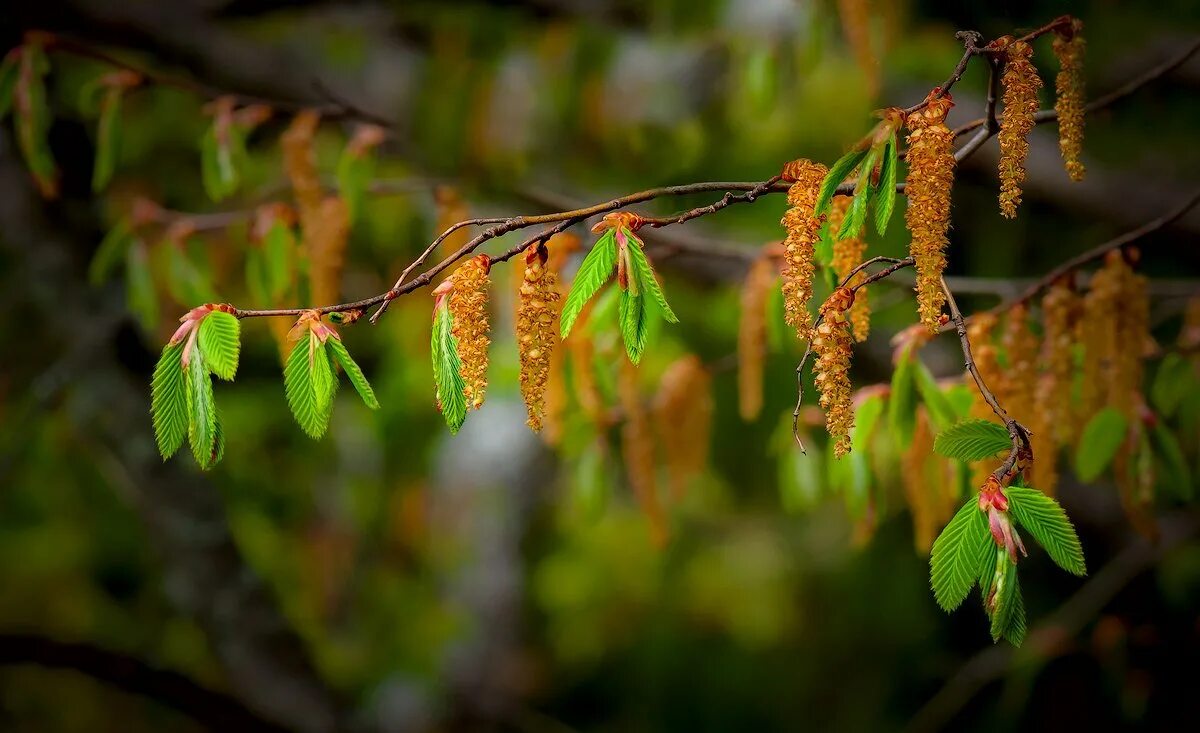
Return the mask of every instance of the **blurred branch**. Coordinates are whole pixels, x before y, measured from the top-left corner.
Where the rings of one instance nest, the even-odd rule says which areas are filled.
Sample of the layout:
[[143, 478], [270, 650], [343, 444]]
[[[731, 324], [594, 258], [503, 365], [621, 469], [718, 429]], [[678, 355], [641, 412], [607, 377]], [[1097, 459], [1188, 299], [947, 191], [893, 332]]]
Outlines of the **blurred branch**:
[[174, 671], [155, 667], [135, 657], [84, 643], [63, 642], [36, 635], [7, 633], [0, 635], [0, 666], [30, 665], [78, 672], [126, 692], [147, 697], [176, 711], [211, 729], [273, 732], [289, 730], [258, 716], [238, 700], [223, 693], [208, 689], [189, 677]]
[[1118, 593], [1143, 572], [1152, 567], [1174, 548], [1196, 535], [1200, 522], [1194, 514], [1179, 514], [1161, 520], [1162, 534], [1157, 544], [1139, 535], [1054, 612], [1049, 618], [1033, 627], [1024, 646], [1018, 649], [1005, 645], [994, 646], [978, 653], [963, 664], [938, 692], [923, 705], [905, 728], [913, 733], [940, 730], [950, 723], [956, 714], [988, 684], [1020, 666], [1038, 665], [1057, 654], [1066, 641], [1076, 636]]

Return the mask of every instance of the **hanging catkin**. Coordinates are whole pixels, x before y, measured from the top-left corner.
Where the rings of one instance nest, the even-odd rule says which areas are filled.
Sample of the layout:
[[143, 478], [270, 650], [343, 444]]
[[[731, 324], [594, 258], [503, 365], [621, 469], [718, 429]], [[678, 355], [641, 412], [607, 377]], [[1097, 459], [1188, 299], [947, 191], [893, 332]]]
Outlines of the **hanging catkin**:
[[1119, 310], [1124, 306], [1121, 302], [1124, 274], [1127, 268], [1119, 251], [1113, 251], [1107, 255], [1104, 264], [1093, 276], [1083, 300], [1083, 323], [1087, 325], [1080, 330], [1084, 351], [1082, 389], [1078, 427], [1085, 426], [1095, 413], [1105, 406], [1112, 382], [1118, 348]]
[[[841, 239], [834, 238], [832, 264], [833, 270], [839, 281], [843, 281], [849, 273], [862, 263], [867, 244], [862, 237], [848, 237]], [[854, 302], [849, 314], [855, 341], [864, 342], [869, 334], [870, 320], [870, 310], [867, 287], [856, 290]], [[829, 232], [837, 232], [853, 199], [849, 196], [840, 195], [834, 197], [829, 216]], [[855, 287], [866, 278], [866, 272], [858, 272], [850, 282], [846, 283], [847, 287]]]
[[649, 521], [652, 539], [657, 546], [665, 545], [667, 537], [667, 527], [663, 508], [658, 496], [654, 452], [654, 440], [648, 415], [642, 400], [638, 382], [638, 368], [626, 359], [620, 359], [617, 389], [624, 417], [621, 433], [622, 452], [628, 479], [638, 502]]
[[1069, 411], [1069, 400], [1063, 398], [1071, 392], [1075, 368], [1073, 348], [1076, 342], [1082, 300], [1073, 288], [1072, 278], [1068, 276], [1053, 283], [1042, 300], [1043, 333], [1041, 357], [1045, 374], [1039, 385], [1039, 391], [1036, 399], [1037, 407], [1043, 414], [1043, 422], [1050, 427], [1055, 447], [1071, 443], [1073, 422]]
[[523, 282], [520, 290], [516, 326], [516, 333], [520, 365], [520, 388], [527, 410], [529, 427], [536, 432], [541, 430], [547, 384], [550, 376], [552, 353], [556, 345], [559, 292], [556, 287], [556, 275], [547, 268], [548, 250], [535, 244], [526, 252]]
[[1060, 66], [1056, 79], [1056, 102], [1055, 107], [1058, 123], [1060, 149], [1068, 175], [1074, 181], [1082, 181], [1086, 169], [1080, 159], [1082, 151], [1084, 119], [1085, 93], [1082, 68], [1085, 49], [1085, 42], [1082, 36], [1082, 22], [1074, 18], [1068, 27], [1057, 32], [1053, 42], [1053, 49]]
[[775, 262], [763, 255], [752, 264], [743, 283], [740, 302], [741, 308], [738, 336], [738, 381], [739, 413], [743, 420], [750, 422], [756, 419], [761, 412], [763, 401], [763, 376], [767, 347], [767, 306], [770, 290], [774, 286], [777, 270]]
[[[1119, 308], [1116, 314], [1116, 339], [1118, 347], [1115, 353], [1108, 397], [1108, 404], [1121, 410], [1131, 424], [1140, 419], [1140, 407], [1145, 355], [1154, 348], [1149, 329], [1149, 303], [1146, 278], [1134, 272], [1125, 259], [1121, 257]], [[1130, 261], [1137, 262], [1138, 250], [1130, 248], [1125, 254]]]
[[319, 120], [319, 114], [312, 110], [302, 110], [293, 119], [281, 138], [281, 144], [285, 169], [288, 175], [301, 215], [301, 221], [307, 226], [306, 219], [316, 214], [322, 202], [322, 192], [316, 164], [314, 148], [314, 139]]
[[784, 171], [785, 179], [793, 181], [788, 193], [789, 208], [781, 222], [787, 233], [784, 245], [783, 279], [782, 290], [784, 298], [786, 322], [795, 328], [800, 338], [808, 339], [812, 323], [808, 302], [812, 295], [812, 285], [815, 268], [814, 255], [822, 218], [813, 214], [820, 187], [827, 172], [826, 166], [805, 160], [798, 160], [788, 164]]
[[465, 262], [451, 276], [453, 283], [448, 303], [453, 320], [453, 334], [457, 342], [468, 409], [477, 409], [483, 404], [487, 385], [488, 351], [490, 340], [487, 334], [490, 328], [487, 308], [489, 285], [490, 260], [487, 255], [478, 255]]
[[[1002, 405], [1006, 403], [1002, 395], [1006, 386], [1003, 371], [1000, 366], [997, 347], [994, 343], [993, 338], [997, 323], [997, 316], [988, 312], [982, 312], [970, 317], [967, 329], [976, 368], [983, 382], [995, 394]], [[978, 388], [971, 374], [967, 372], [964, 377], [972, 398], [969, 415], [974, 418], [999, 422], [999, 418], [984, 398]], [[980, 486], [995, 468], [995, 461], [986, 459], [971, 463], [971, 486]]]
[[911, 235], [910, 253], [914, 259], [917, 276], [916, 288], [920, 318], [932, 334], [938, 332], [941, 326], [940, 318], [945, 299], [940, 280], [946, 265], [945, 249], [950, 218], [951, 190], [954, 176], [953, 133], [945, 125], [946, 114], [953, 104], [948, 97], [935, 98], [931, 94], [925, 107], [909, 115], [906, 122], [909, 132], [907, 157], [909, 168], [905, 190], [908, 202], [906, 222]]
[[854, 421], [849, 370], [852, 350], [851, 346], [852, 340], [847, 312], [853, 304], [854, 293], [847, 288], [837, 288], [820, 308], [821, 322], [814, 330], [812, 345], [818, 358], [814, 375], [815, 384], [820, 393], [820, 404], [826, 413], [826, 427], [835, 446], [835, 456], [841, 457], [849, 453], [851, 448], [850, 434]]
[[1022, 195], [1022, 186], [1026, 176], [1025, 162], [1029, 147], [1027, 138], [1035, 123], [1035, 116], [1039, 109], [1038, 91], [1043, 85], [1035, 67], [1030, 60], [1032, 48], [1024, 41], [1011, 41], [1005, 49], [1005, 60], [1002, 78], [1004, 108], [1001, 115], [999, 136], [1001, 155], [999, 165], [1001, 214], [1007, 218], [1015, 218]]
[[330, 196], [321, 201], [315, 211], [303, 216], [303, 245], [308, 255], [310, 290], [313, 301], [319, 304], [330, 304], [340, 302], [341, 282], [350, 229], [349, 212], [344, 200], [337, 196]]
[[654, 420], [660, 443], [664, 450], [672, 496], [675, 501], [683, 499], [690, 481], [702, 472], [708, 458], [713, 410], [711, 387], [711, 376], [697, 355], [688, 355], [674, 362], [664, 371], [653, 405]]
[[1011, 417], [1024, 424], [1032, 419], [1037, 375], [1037, 361], [1038, 340], [1030, 327], [1028, 310], [1022, 303], [1008, 310], [1002, 341], [1007, 360], [1005, 400], [1002, 404]]

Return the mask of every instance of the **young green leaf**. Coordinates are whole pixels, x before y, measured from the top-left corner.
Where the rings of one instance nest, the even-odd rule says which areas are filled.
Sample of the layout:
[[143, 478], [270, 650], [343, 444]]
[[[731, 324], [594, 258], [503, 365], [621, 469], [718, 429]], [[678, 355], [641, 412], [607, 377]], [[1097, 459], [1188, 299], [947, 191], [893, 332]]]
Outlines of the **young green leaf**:
[[610, 229], [599, 238], [581, 264], [576, 274], [570, 291], [564, 303], [561, 315], [561, 337], [565, 339], [569, 334], [574, 323], [588, 301], [611, 277], [617, 261], [617, 248], [614, 231]]
[[326, 345], [332, 358], [340, 365], [365, 404], [371, 409], [379, 409], [380, 405], [372, 388], [359, 366], [352, 358], [341, 340], [334, 336], [327, 340]]
[[858, 406], [855, 413], [854, 426], [851, 431], [852, 452], [867, 454], [870, 439], [883, 412], [884, 404], [883, 397], [877, 393], [863, 400]]
[[948, 428], [956, 422], [956, 416], [954, 408], [926, 366], [918, 360], [914, 359], [913, 369], [917, 389], [927, 409], [933, 426], [940, 431]]
[[165, 345], [153, 374], [151, 388], [151, 410], [157, 446], [164, 461], [179, 449], [188, 433], [188, 389], [185, 383], [186, 374], [182, 364], [184, 343]]
[[622, 230], [629, 242], [627, 246], [629, 257], [637, 273], [642, 292], [649, 293], [657, 304], [665, 320], [670, 323], [678, 323], [678, 319], [669, 305], [653, 268], [640, 245], [640, 239], [627, 230]]
[[879, 182], [876, 188], [878, 195], [875, 205], [875, 226], [880, 237], [885, 234], [894, 210], [896, 195], [896, 185], [899, 165], [896, 132], [887, 141], [880, 166]]
[[[994, 606], [991, 613], [991, 634], [994, 642], [1002, 638], [1024, 638], [1024, 611], [1017, 578], [1017, 566], [1007, 556], [996, 560], [998, 567], [995, 583]], [[1018, 641], [1013, 645], [1019, 645]]]
[[219, 413], [215, 413], [215, 434], [214, 445], [210, 467], [215, 465], [223, 459], [225, 451], [225, 439], [223, 425]]
[[198, 345], [193, 344], [189, 354], [186, 372], [188, 419], [188, 438], [194, 458], [202, 469], [207, 469], [212, 465], [216, 438], [216, 419], [212, 384], [203, 354]]
[[325, 346], [316, 335], [310, 332], [307, 338], [301, 338], [293, 348], [286, 363], [284, 372], [285, 392], [289, 406], [298, 424], [310, 438], [319, 439], [326, 431], [331, 413], [333, 395], [336, 388], [336, 379], [325, 351]]
[[994, 422], [978, 419], [966, 419], [955, 424], [938, 434], [934, 443], [934, 451], [948, 458], [971, 462], [991, 457], [1003, 451], [1009, 450], [1012, 445], [1010, 437], [1004, 427]]
[[954, 516], [935, 541], [932, 548], [930, 563], [930, 580], [937, 604], [948, 613], [960, 605], [975, 583], [978, 574], [983, 545], [990, 545], [992, 541], [983, 512], [979, 511], [976, 497], [971, 497]]
[[1021, 527], [1025, 528], [1046, 551], [1054, 562], [1066, 571], [1078, 576], [1086, 576], [1086, 566], [1080, 542], [1073, 526], [1060, 505], [1052, 498], [1035, 489], [1011, 486], [1004, 490], [1009, 500], [1009, 511]]
[[1157, 422], [1150, 431], [1150, 438], [1154, 451], [1160, 459], [1165, 469], [1165, 483], [1181, 498], [1189, 501], [1194, 498], [1195, 490], [1191, 470], [1178, 439], [1175, 434], [1160, 422]]
[[831, 167], [821, 186], [814, 208], [814, 214], [819, 215], [825, 213], [831, 202], [837, 188], [863, 160], [870, 149], [864, 148], [851, 151], [835, 162]]
[[1127, 421], [1121, 411], [1113, 407], [1108, 407], [1099, 411], [1086, 425], [1079, 441], [1075, 459], [1075, 467], [1078, 478], [1086, 483], [1096, 480], [1110, 464], [1125, 439], [1127, 431]]
[[209, 370], [218, 377], [227, 381], [232, 381], [237, 371], [240, 349], [240, 323], [236, 317], [224, 311], [214, 310], [202, 319], [199, 326], [198, 343]]
[[1195, 369], [1190, 361], [1180, 354], [1170, 353], [1165, 356], [1158, 366], [1150, 391], [1151, 402], [1161, 415], [1168, 418], [1173, 416], [1183, 398], [1196, 388], [1197, 379]]
[[201, 168], [202, 182], [206, 193], [213, 202], [218, 202], [235, 192], [239, 184], [239, 177], [235, 162], [237, 145], [235, 139], [238, 133], [233, 127], [227, 128], [225, 141], [219, 141], [217, 133], [217, 122], [215, 121], [206, 131], [201, 141]]
[[346, 147], [339, 158], [336, 170], [336, 177], [339, 192], [346, 204], [349, 221], [353, 224], [358, 216], [369, 185], [375, 176], [375, 161], [372, 155]]
[[285, 222], [276, 221], [271, 227], [264, 239], [262, 249], [265, 259], [265, 282], [267, 291], [273, 302], [283, 299], [292, 288], [294, 279], [294, 255], [296, 248], [295, 236], [292, 229]]
[[434, 375], [438, 405], [452, 434], [456, 434], [465, 420], [466, 414], [465, 381], [461, 374], [461, 364], [456, 340], [452, 332], [452, 317], [447, 306], [443, 302], [435, 310], [431, 343]]
[[185, 250], [186, 243], [178, 243], [164, 240], [160, 247], [167, 259], [165, 284], [169, 293], [179, 304], [190, 305], [201, 303], [217, 302], [219, 298], [210, 280]]
[[127, 308], [136, 315], [143, 330], [148, 333], [153, 332], [158, 324], [159, 314], [159, 302], [149, 264], [149, 256], [144, 241], [138, 240], [126, 250], [126, 275], [125, 280]]
[[635, 364], [639, 363], [646, 344], [648, 322], [644, 296], [634, 294], [627, 289], [620, 292], [619, 311], [619, 321], [622, 335], [630, 361]]
[[105, 281], [126, 255], [126, 252], [134, 241], [132, 226], [128, 219], [122, 218], [115, 223], [102, 240], [93, 256], [88, 269], [88, 280], [93, 285], [99, 285]]
[[41, 194], [46, 198], [55, 198], [58, 193], [58, 171], [49, 146], [48, 137], [51, 119], [44, 82], [44, 78], [49, 69], [49, 64], [41, 44], [27, 42], [22, 49], [15, 91], [18, 102], [16, 106], [15, 125], [18, 145]]
[[100, 106], [97, 130], [96, 149], [92, 181], [92, 190], [96, 193], [101, 192], [111, 180], [119, 152], [120, 128], [120, 110], [124, 89], [119, 86], [112, 86], [105, 90]]
[[913, 371], [913, 358], [911, 348], [904, 350], [896, 363], [891, 382], [888, 406], [888, 420], [889, 430], [895, 438], [896, 447], [901, 450], [905, 449], [910, 445], [914, 433], [917, 403], [917, 391], [915, 377]]
[[838, 240], [858, 236], [862, 229], [866, 216], [869, 200], [868, 194], [864, 191], [855, 195], [836, 235]]

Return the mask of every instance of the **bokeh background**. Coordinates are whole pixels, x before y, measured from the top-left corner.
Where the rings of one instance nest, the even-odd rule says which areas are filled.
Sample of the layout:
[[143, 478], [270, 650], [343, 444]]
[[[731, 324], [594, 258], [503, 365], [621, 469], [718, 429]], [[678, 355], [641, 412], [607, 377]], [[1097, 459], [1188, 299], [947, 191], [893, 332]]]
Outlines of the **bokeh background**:
[[[598, 438], [578, 413], [555, 451], [527, 431], [519, 395], [508, 270], [498, 270], [489, 402], [452, 438], [434, 408], [428, 359], [429, 297], [423, 290], [397, 301], [379, 326], [347, 328], [347, 340], [384, 403], [374, 414], [343, 389], [328, 437], [313, 443], [295, 427], [284, 400], [276, 344], [264, 322], [245, 322], [239, 379], [216, 390], [229, 440], [223, 464], [202, 474], [187, 456], [158, 460], [148, 413], [148, 375], [180, 305], [163, 294], [161, 323], [148, 329], [129, 311], [121, 279], [92, 287], [85, 272], [100, 240], [135, 195], [187, 212], [228, 210], [278, 194], [285, 183], [276, 142], [288, 119], [280, 114], [253, 133], [239, 197], [213, 206], [200, 185], [198, 142], [208, 122], [195, 93], [156, 85], [128, 97], [116, 181], [104, 196], [89, 193], [94, 125], [78, 108], [79, 89], [104, 68], [92, 61], [52, 53], [50, 143], [63, 172], [61, 198], [42, 202], [20, 162], [10, 125], [0, 138], [0, 729], [16, 731], [200, 730], [223, 718], [226, 729], [591, 731], [1165, 729], [1199, 719], [1195, 664], [1200, 652], [1200, 552], [1195, 511], [1164, 506], [1160, 545], [1138, 537], [1121, 511], [1111, 480], [1085, 486], [1065, 475], [1060, 497], [1079, 528], [1092, 576], [1069, 578], [1040, 556], [1023, 564], [1025, 595], [1039, 643], [1017, 652], [991, 643], [976, 600], [949, 617], [936, 608], [896, 470], [875, 469], [869, 522], [848, 505], [819, 455], [805, 464], [780, 432], [794, 402], [794, 346], [770, 356], [764, 416], [749, 425], [738, 419], [734, 372], [718, 369], [710, 469], [671, 512], [672, 541], [657, 549], [627, 487], [614, 434]], [[990, 38], [1071, 12], [1086, 22], [1088, 87], [1104, 93], [1195, 41], [1200, 11], [1194, 2], [808, 2], [801, 0], [512, 0], [489, 2], [288, 2], [284, 0], [45, 0], [0, 8], [0, 40], [7, 49], [36, 27], [120, 52], [125, 59], [231, 91], [303, 103], [343, 102], [395, 122], [376, 173], [390, 184], [368, 199], [352, 234], [343, 291], [349, 299], [381, 291], [438, 230], [449, 190], [471, 216], [534, 212], [654, 186], [703, 180], [763, 180], [796, 156], [831, 161], [870, 128], [875, 107], [913, 104], [948, 74], [962, 52], [953, 32], [973, 28]], [[1087, 121], [1087, 181], [1071, 185], [1061, 168], [1053, 125], [1034, 131], [1025, 205], [1012, 223], [997, 214], [994, 139], [959, 170], [949, 273], [961, 279], [965, 311], [988, 306], [1069, 256], [1164, 213], [1197, 187], [1200, 56], [1166, 77]], [[663, 254], [660, 265], [682, 326], [660, 331], [645, 363], [647, 399], [664, 366], [685, 352], [727, 365], [735, 348], [743, 259]], [[1155, 278], [1155, 335], [1173, 340], [1183, 297], [1200, 284], [1200, 209], [1142, 242], [1143, 270]], [[756, 248], [780, 237], [781, 196], [648, 237], [722, 247]], [[860, 387], [889, 379], [892, 335], [915, 320], [910, 290], [881, 284], [872, 338], [855, 352], [854, 380]], [[230, 267], [245, 235], [234, 231], [204, 237], [205, 282], [223, 299], [245, 297], [240, 273]], [[976, 63], [955, 91], [954, 123], [980, 115], [987, 73]], [[921, 355], [939, 378], [962, 369], [956, 342], [934, 341]], [[331, 173], [351, 125], [325, 124], [317, 143], [322, 170]], [[872, 62], [849, 39], [843, 15], [865, 7]], [[871, 251], [897, 254], [908, 238], [896, 223]], [[663, 214], [710, 201], [701, 196], [642, 207]], [[1053, 58], [1043, 41], [1035, 59], [1052, 89]]]

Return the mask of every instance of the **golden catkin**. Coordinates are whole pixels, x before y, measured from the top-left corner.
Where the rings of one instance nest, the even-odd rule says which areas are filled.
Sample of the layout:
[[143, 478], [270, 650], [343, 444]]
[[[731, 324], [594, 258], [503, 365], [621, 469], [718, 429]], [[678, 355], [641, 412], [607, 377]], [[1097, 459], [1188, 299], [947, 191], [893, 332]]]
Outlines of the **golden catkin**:
[[689, 482], [702, 472], [708, 458], [713, 412], [713, 400], [711, 392], [711, 375], [697, 355], [688, 355], [672, 363], [664, 372], [653, 405], [654, 420], [660, 443], [664, 449], [672, 496], [676, 502], [684, 498]]
[[920, 318], [932, 334], [941, 329], [940, 318], [945, 299], [940, 280], [946, 265], [945, 250], [950, 219], [951, 191], [954, 177], [953, 134], [945, 125], [945, 117], [953, 102], [946, 98], [935, 98], [931, 96], [926, 106], [908, 116], [906, 123], [910, 131], [907, 138], [909, 170], [905, 191], [907, 198], [906, 222], [911, 235], [910, 253], [914, 259], [917, 276], [916, 288]]
[[301, 215], [302, 222], [317, 212], [322, 202], [322, 191], [317, 169], [314, 148], [314, 138], [320, 118], [318, 113], [312, 110], [302, 110], [293, 119], [281, 137], [281, 145], [285, 169], [289, 178]]
[[[1131, 424], [1140, 418], [1140, 405], [1146, 354], [1153, 349], [1153, 342], [1149, 330], [1149, 302], [1146, 277], [1136, 273], [1122, 260], [1119, 306], [1116, 316], [1116, 339], [1118, 347], [1115, 353], [1107, 402], [1124, 413]], [[1136, 249], [1130, 253], [1136, 257]]]
[[741, 312], [739, 323], [737, 356], [738, 360], [738, 383], [739, 413], [742, 419], [748, 422], [755, 420], [761, 412], [763, 403], [763, 377], [767, 348], [767, 307], [770, 291], [775, 282], [777, 269], [775, 264], [770, 258], [763, 256], [753, 263], [743, 283], [740, 300]]
[[550, 375], [551, 357], [557, 341], [558, 302], [560, 295], [556, 287], [556, 274], [547, 269], [548, 252], [545, 248], [532, 245], [526, 256], [523, 282], [520, 290], [516, 324], [516, 333], [520, 365], [520, 389], [527, 408], [529, 427], [536, 432], [541, 431], [546, 389]]
[[1005, 48], [1005, 60], [1002, 78], [1004, 108], [1001, 114], [999, 136], [1001, 155], [999, 165], [1001, 214], [1007, 218], [1015, 218], [1022, 195], [1022, 186], [1026, 176], [1025, 163], [1029, 148], [1027, 137], [1035, 124], [1035, 115], [1039, 110], [1038, 91], [1043, 85], [1036, 68], [1030, 60], [1032, 48], [1024, 41], [1013, 41]]
[[337, 303], [340, 299], [342, 274], [350, 230], [349, 211], [344, 200], [336, 195], [324, 199], [315, 210], [303, 216], [302, 242], [309, 261], [310, 294], [313, 302], [323, 305]]
[[590, 316], [593, 301], [584, 307], [574, 332], [577, 336], [565, 341], [572, 363], [572, 385], [576, 400], [590, 420], [597, 428], [607, 428], [608, 422], [604, 398], [597, 383], [594, 369], [595, 353], [595, 344], [589, 329], [583, 327]]
[[924, 408], [918, 407], [916, 414], [912, 439], [909, 445], [900, 456], [900, 476], [906, 502], [909, 508], [912, 520], [915, 546], [918, 552], [925, 553], [930, 549], [938, 529], [937, 520], [927, 468], [928, 461], [933, 452], [933, 437]]
[[1072, 20], [1069, 31], [1056, 34], [1052, 47], [1059, 64], [1059, 71], [1056, 78], [1056, 101], [1055, 108], [1058, 120], [1059, 144], [1066, 170], [1071, 180], [1078, 182], [1084, 178], [1085, 168], [1080, 159], [1082, 151], [1085, 97], [1082, 65], [1085, 49], [1085, 42], [1082, 36], [1082, 21]]
[[483, 404], [487, 385], [488, 351], [490, 340], [487, 334], [490, 328], [487, 307], [490, 281], [489, 277], [490, 261], [486, 255], [479, 255], [467, 261], [454, 271], [451, 277], [453, 281], [448, 303], [453, 320], [452, 332], [457, 342], [461, 366], [460, 370], [465, 382], [464, 392], [468, 409], [477, 409]]
[[[849, 237], [842, 239], [834, 239], [833, 247], [832, 268], [839, 281], [843, 281], [849, 273], [862, 263], [867, 245], [862, 237]], [[854, 303], [850, 311], [850, 319], [855, 342], [864, 342], [869, 334], [870, 322], [870, 308], [867, 288], [863, 287], [856, 291]], [[851, 196], [834, 196], [829, 216], [829, 232], [835, 232], [839, 229], [852, 200]], [[847, 287], [855, 287], [866, 278], [866, 272], [859, 272], [850, 282], [846, 283]]]
[[814, 254], [823, 218], [813, 214], [820, 187], [827, 172], [826, 166], [801, 159], [788, 164], [785, 168], [786, 177], [793, 181], [788, 193], [789, 208], [780, 222], [788, 233], [784, 243], [783, 277], [782, 290], [784, 298], [786, 322], [795, 328], [800, 338], [807, 339], [813, 322], [807, 304], [812, 295], [812, 286], [815, 269]]
[[1082, 322], [1087, 326], [1080, 329], [1084, 352], [1082, 387], [1078, 427], [1086, 425], [1093, 415], [1106, 405], [1112, 382], [1118, 348], [1119, 310], [1124, 306], [1121, 302], [1126, 266], [1119, 251], [1109, 252], [1104, 264], [1093, 276], [1083, 300]]
[[1034, 410], [1034, 399], [1037, 377], [1037, 364], [1038, 340], [1030, 327], [1028, 308], [1023, 305], [1016, 305], [1008, 311], [1001, 343], [1007, 358], [1005, 400], [1001, 405], [1016, 421], [1026, 424], [1032, 419]]
[[847, 288], [837, 288], [820, 308], [821, 322], [814, 330], [812, 345], [818, 358], [814, 374], [814, 381], [820, 393], [820, 404], [826, 413], [826, 427], [835, 445], [835, 456], [841, 457], [849, 453], [851, 448], [850, 433], [854, 423], [854, 418], [849, 371], [852, 350], [851, 346], [852, 340], [847, 312], [853, 303], [854, 293]]
[[[999, 362], [998, 351], [993, 339], [998, 317], [988, 312], [982, 312], [972, 316], [967, 323], [968, 339], [971, 343], [972, 353], [976, 367], [984, 383], [995, 394], [1002, 404], [1006, 404], [1003, 397], [1006, 384], [1005, 376]], [[967, 372], [964, 377], [972, 398], [969, 415], [974, 418], [999, 422], [998, 418], [977, 387], [971, 374]], [[971, 485], [979, 487], [995, 468], [995, 462], [991, 460], [984, 460], [971, 463]]]
[[649, 521], [652, 539], [658, 547], [665, 544], [668, 534], [663, 508], [658, 496], [654, 450], [654, 440], [648, 415], [642, 400], [638, 382], [638, 368], [626, 359], [621, 359], [617, 379], [617, 390], [624, 417], [621, 433], [622, 452], [628, 479], [638, 502]]
[[1055, 391], [1056, 382], [1051, 372], [1045, 372], [1037, 376], [1035, 391], [1037, 402], [1036, 408], [1024, 424], [1030, 433], [1029, 439], [1033, 455], [1032, 465], [1027, 468], [1027, 477], [1031, 486], [1050, 496], [1055, 496], [1058, 477], [1057, 466], [1058, 443], [1055, 437], [1055, 425], [1052, 421], [1051, 411], [1046, 408], [1044, 401], [1059, 402], [1063, 396]]
[[1055, 446], [1067, 445], [1071, 440], [1073, 423], [1069, 409], [1075, 366], [1074, 348], [1082, 303], [1069, 278], [1064, 278], [1051, 285], [1042, 300], [1043, 336], [1041, 356], [1045, 376], [1040, 380], [1036, 399], [1037, 409], [1043, 413], [1042, 421], [1049, 426]]
[[838, 11], [844, 35], [854, 54], [856, 61], [866, 77], [868, 96], [872, 97], [877, 93], [880, 82], [880, 68], [871, 44], [871, 11], [868, 0], [838, 0]]

